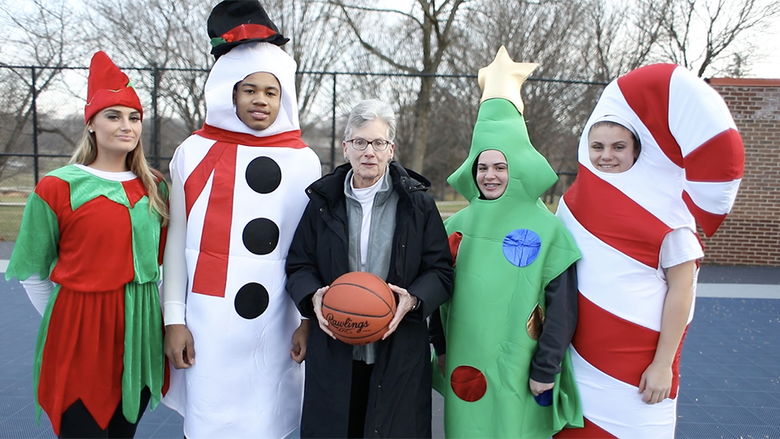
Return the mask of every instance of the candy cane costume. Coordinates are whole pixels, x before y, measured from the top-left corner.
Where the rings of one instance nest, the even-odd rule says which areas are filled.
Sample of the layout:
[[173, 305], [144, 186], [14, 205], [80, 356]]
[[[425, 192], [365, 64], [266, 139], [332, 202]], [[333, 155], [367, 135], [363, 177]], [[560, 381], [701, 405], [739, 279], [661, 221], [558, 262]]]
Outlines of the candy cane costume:
[[[218, 58], [206, 82], [205, 95], [208, 111], [205, 126], [178, 146], [170, 165], [173, 184], [171, 202], [171, 236], [165, 261], [165, 324], [184, 323], [185, 297], [186, 293], [186, 324], [193, 336], [197, 358], [194, 366], [173, 374], [170, 392], [164, 402], [184, 415], [184, 433], [187, 438], [240, 437], [285, 437], [299, 426], [303, 387], [303, 368], [291, 359], [292, 335], [301, 318], [286, 291], [285, 263], [290, 242], [308, 200], [304, 188], [320, 177], [320, 163], [316, 154], [301, 141], [294, 81], [296, 64], [281, 48], [266, 42], [251, 42], [235, 46]], [[252, 130], [237, 117], [233, 101], [234, 86], [252, 73], [265, 72], [273, 74], [281, 85], [281, 101], [277, 120], [264, 131]], [[223, 39], [266, 37], [260, 24], [241, 25], [223, 35]], [[224, 2], [244, 5], [257, 2]]]
[[[561, 199], [557, 214], [572, 233], [583, 255], [577, 266], [579, 289], [579, 319], [571, 350], [575, 378], [580, 392], [586, 425], [584, 430], [565, 430], [555, 437], [674, 437], [681, 342], [673, 366], [671, 397], [651, 406], [642, 401], [638, 389], [641, 375], [653, 360], [660, 333], [667, 282], [659, 261], [665, 237], [672, 231], [685, 230], [695, 234], [697, 223], [708, 237], [715, 232], [733, 205], [742, 174], [744, 159], [743, 144], [723, 99], [704, 82], [682, 67], [659, 63], [635, 70], [608, 85], [584, 128], [579, 145], [579, 171], [576, 181]], [[641, 152], [635, 164], [625, 172], [613, 174], [598, 171], [590, 162], [588, 148], [588, 134], [592, 124], [607, 115], [617, 115], [631, 124], [640, 140]]]

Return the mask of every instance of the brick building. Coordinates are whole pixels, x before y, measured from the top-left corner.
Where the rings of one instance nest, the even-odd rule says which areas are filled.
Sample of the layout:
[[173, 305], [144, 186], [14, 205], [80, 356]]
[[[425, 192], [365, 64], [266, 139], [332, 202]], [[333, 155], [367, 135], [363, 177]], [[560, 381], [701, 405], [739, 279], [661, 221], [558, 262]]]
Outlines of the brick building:
[[709, 80], [710, 85], [721, 94], [730, 109], [745, 146], [745, 171], [733, 210], [713, 237], [703, 239], [706, 248], [704, 264], [774, 266], [780, 266], [780, 79], [748, 79], [714, 78]]

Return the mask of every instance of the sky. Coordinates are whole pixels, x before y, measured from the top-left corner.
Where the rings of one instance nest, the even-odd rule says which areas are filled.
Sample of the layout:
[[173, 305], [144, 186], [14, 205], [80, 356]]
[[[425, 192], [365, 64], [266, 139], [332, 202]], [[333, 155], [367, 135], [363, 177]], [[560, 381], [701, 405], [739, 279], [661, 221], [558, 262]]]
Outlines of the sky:
[[765, 49], [770, 53], [762, 62], [758, 63], [751, 67], [751, 77], [760, 78], [775, 78], [780, 79], [780, 20], [777, 20], [777, 24], [774, 26], [775, 34], [767, 36], [766, 41], [767, 43]]
[[775, 49], [774, 61], [768, 61], [758, 64], [751, 69], [751, 77], [757, 78], [770, 79], [780, 79], [780, 62], [777, 61], [780, 60], [780, 50]]
[[780, 79], [780, 16], [774, 20], [770, 32], [759, 38], [762, 40], [759, 44], [759, 48], [765, 53], [765, 57], [760, 61], [755, 62], [750, 67], [750, 73], [748, 76], [753, 78], [776, 79]]

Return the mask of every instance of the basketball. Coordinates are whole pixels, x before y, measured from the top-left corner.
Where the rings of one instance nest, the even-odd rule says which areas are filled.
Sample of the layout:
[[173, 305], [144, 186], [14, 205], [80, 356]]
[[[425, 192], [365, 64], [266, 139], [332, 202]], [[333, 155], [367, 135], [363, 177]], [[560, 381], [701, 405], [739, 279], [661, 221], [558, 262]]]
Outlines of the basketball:
[[371, 343], [381, 339], [394, 315], [396, 310], [396, 303], [394, 294], [385, 281], [368, 272], [350, 272], [341, 276], [334, 281], [323, 297], [322, 312], [336, 338], [351, 345], [361, 345]]

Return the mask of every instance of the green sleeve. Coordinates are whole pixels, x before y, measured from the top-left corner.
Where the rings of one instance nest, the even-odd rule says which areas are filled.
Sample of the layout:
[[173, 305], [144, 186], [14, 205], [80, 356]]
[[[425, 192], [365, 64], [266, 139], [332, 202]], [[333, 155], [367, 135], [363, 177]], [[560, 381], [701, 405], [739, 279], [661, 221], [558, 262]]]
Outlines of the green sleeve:
[[23, 215], [20, 229], [5, 276], [6, 280], [16, 277], [20, 280], [25, 280], [37, 272], [42, 279], [49, 277], [57, 261], [58, 256], [57, 251], [59, 236], [59, 229], [57, 217], [48, 204], [35, 193], [33, 192], [28, 199]]

